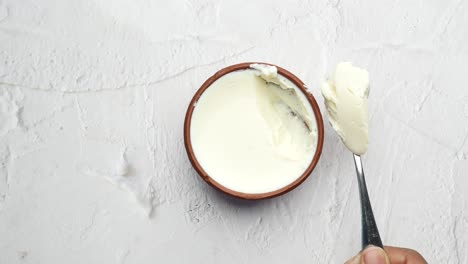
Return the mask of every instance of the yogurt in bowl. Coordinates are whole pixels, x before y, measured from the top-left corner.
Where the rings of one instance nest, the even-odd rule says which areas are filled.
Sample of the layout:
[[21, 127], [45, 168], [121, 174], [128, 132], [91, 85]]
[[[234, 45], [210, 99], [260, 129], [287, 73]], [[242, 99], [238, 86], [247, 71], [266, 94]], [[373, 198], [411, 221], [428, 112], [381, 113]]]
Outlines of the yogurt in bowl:
[[184, 133], [185, 145], [190, 161], [200, 176], [208, 183], [219, 190], [236, 197], [248, 199], [260, 199], [272, 197], [288, 192], [304, 181], [312, 171], [319, 159], [323, 143], [323, 122], [319, 108], [313, 96], [306, 91], [302, 82], [294, 75], [280, 67], [263, 63], [242, 63], [222, 69], [206, 81], [196, 93], [189, 106], [185, 121]]

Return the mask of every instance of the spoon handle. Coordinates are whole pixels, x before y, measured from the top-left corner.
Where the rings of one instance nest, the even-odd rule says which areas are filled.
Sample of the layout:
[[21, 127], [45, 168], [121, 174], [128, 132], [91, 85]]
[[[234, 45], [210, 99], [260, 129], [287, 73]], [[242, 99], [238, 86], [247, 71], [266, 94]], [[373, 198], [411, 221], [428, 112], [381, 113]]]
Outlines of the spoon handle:
[[360, 197], [362, 216], [361, 220], [362, 224], [362, 247], [363, 249], [370, 245], [377, 246], [383, 248], [383, 246], [378, 230], [374, 217], [370, 201], [367, 190], [361, 158], [359, 155], [353, 154], [357, 175], [360, 194]]

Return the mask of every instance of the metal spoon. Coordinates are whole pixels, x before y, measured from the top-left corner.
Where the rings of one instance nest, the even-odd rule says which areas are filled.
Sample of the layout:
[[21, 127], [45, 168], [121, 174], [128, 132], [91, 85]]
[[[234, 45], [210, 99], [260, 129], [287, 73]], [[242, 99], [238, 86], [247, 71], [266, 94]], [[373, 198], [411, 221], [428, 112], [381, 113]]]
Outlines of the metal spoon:
[[353, 153], [354, 159], [357, 175], [360, 194], [361, 211], [362, 215], [361, 217], [362, 227], [362, 247], [363, 249], [370, 245], [373, 245], [378, 247], [383, 248], [383, 246], [378, 230], [374, 217], [370, 201], [367, 190], [361, 158], [360, 156]]

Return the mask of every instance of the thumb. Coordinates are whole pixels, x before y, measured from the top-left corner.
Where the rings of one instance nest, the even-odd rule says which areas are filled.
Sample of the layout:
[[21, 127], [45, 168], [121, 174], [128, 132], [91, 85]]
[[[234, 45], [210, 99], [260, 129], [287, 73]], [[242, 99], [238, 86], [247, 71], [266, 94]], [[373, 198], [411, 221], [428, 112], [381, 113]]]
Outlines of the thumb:
[[362, 252], [361, 253], [361, 263], [366, 264], [390, 264], [389, 258], [385, 252], [382, 248], [373, 246], [369, 246]]

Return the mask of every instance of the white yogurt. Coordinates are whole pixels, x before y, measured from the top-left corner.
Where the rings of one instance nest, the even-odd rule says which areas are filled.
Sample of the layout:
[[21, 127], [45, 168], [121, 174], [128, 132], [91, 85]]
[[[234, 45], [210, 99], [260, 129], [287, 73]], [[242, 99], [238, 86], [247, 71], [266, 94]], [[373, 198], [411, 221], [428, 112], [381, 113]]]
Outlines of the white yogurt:
[[198, 161], [209, 176], [222, 185], [232, 190], [251, 194], [268, 192], [277, 190], [293, 182], [302, 175], [312, 160], [315, 153], [317, 142], [317, 126], [313, 111], [304, 94], [290, 81], [277, 73], [276, 67], [265, 65], [253, 64], [250, 69], [236, 71], [225, 75], [214, 82], [200, 97], [193, 112], [191, 123], [191, 140], [194, 153]]
[[337, 65], [335, 72], [331, 78], [322, 85], [322, 91], [328, 112], [329, 121], [335, 130], [349, 150], [356, 154], [361, 155], [367, 151], [368, 145], [368, 105], [367, 101], [369, 93], [369, 77], [367, 71], [354, 66], [348, 62], [342, 62]]

